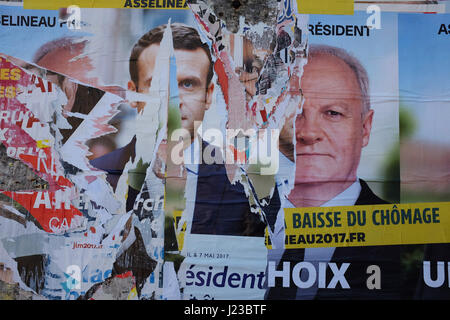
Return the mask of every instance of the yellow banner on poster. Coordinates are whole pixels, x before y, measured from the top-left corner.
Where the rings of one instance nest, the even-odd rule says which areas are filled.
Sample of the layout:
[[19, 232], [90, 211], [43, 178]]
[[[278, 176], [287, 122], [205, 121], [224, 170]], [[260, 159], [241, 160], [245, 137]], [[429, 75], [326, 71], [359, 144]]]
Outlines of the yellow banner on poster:
[[184, 0], [48, 0], [44, 1], [40, 0], [24, 0], [23, 5], [25, 9], [56, 10], [60, 8], [66, 8], [72, 5], [75, 5], [81, 8], [119, 8], [142, 9], [189, 9]]
[[[450, 243], [450, 202], [397, 204], [331, 207], [285, 208], [285, 249], [302, 248], [361, 246], [421, 244], [436, 243]], [[266, 246], [271, 250], [271, 241], [266, 233]]]
[[180, 221], [183, 211], [181, 210], [174, 210], [173, 213], [174, 222], [174, 226], [176, 231], [176, 236], [178, 244], [178, 250], [180, 251], [183, 249], [185, 232], [186, 230], [186, 222], [184, 223], [182, 228], [181, 229], [179, 233], [178, 231], [179, 221]]
[[304, 14], [323, 14], [346, 15], [354, 15], [354, 0], [319, 0], [321, 1], [313, 0], [297, 0], [297, 4], [298, 12]]
[[44, 140], [38, 140], [36, 141], [37, 147], [38, 148], [47, 148], [51, 146], [50, 141], [46, 139]]

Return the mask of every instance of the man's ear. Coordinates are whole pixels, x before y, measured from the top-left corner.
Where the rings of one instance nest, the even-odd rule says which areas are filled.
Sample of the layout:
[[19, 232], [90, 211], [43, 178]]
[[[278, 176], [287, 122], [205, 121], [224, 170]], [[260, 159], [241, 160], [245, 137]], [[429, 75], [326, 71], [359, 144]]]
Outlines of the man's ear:
[[286, 117], [285, 122], [280, 132], [279, 137], [279, 149], [281, 153], [282, 153], [289, 159], [293, 162], [295, 162], [294, 155], [295, 146], [293, 142], [293, 136], [295, 135], [294, 130], [294, 125], [297, 115], [294, 109], [294, 113], [292, 113]]
[[[129, 82], [128, 80], [128, 84], [127, 87], [129, 91], [132, 91], [137, 92], [137, 87], [134, 82], [135, 81], [130, 80]], [[132, 108], [136, 108], [138, 107], [138, 103], [136, 102], [129, 102], [129, 103]]]
[[65, 110], [70, 112], [72, 109], [75, 101], [77, 89], [78, 89], [78, 84], [72, 81], [67, 78], [66, 77], [63, 81], [62, 88], [64, 92], [66, 95], [68, 101], [64, 108], [64, 110]]
[[374, 111], [371, 108], [363, 117], [362, 140], [362, 147], [364, 147], [368, 145], [371, 131], [372, 125]]
[[210, 108], [212, 101], [212, 97], [214, 89], [214, 84], [215, 83], [211, 82], [208, 87], [206, 93], [206, 97], [205, 110], [208, 110]]

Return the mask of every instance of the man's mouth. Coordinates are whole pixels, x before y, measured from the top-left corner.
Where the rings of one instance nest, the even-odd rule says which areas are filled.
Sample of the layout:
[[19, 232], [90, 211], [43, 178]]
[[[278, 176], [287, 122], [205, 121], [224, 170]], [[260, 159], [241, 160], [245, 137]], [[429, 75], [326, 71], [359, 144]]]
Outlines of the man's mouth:
[[309, 152], [304, 152], [302, 153], [296, 153], [297, 157], [317, 157], [321, 156], [332, 157], [330, 154], [326, 153]]

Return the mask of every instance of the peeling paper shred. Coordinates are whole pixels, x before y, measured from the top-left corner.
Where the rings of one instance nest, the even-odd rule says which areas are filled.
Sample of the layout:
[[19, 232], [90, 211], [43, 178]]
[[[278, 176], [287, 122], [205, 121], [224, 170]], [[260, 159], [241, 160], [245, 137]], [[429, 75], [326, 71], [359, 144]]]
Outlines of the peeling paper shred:
[[[301, 102], [299, 98], [299, 91], [301, 75], [303, 71], [303, 67], [306, 63], [306, 58], [302, 58], [297, 54], [295, 64], [283, 65], [285, 70], [281, 77], [277, 74], [275, 81], [269, 89], [266, 95], [269, 99], [257, 99], [260, 97], [254, 97], [251, 102], [260, 104], [260, 110], [269, 109], [268, 126], [274, 128], [281, 130], [287, 121], [295, 121], [295, 116], [299, 111], [297, 107]], [[248, 123], [240, 121], [241, 118], [237, 117], [235, 111], [240, 110], [241, 116], [243, 112], [239, 108], [246, 104], [240, 100], [232, 101], [229, 92], [238, 93], [237, 97], [241, 91], [238, 84], [233, 81], [234, 72], [230, 62], [229, 57], [225, 51], [218, 52], [217, 43], [213, 41], [213, 48], [215, 54], [218, 58], [215, 65], [215, 70], [218, 75], [218, 81], [223, 92], [228, 112], [228, 124], [227, 128], [237, 128], [246, 126]], [[293, 40], [294, 23], [300, 21], [297, 26], [302, 29], [302, 34], [307, 36], [307, 15], [293, 14], [287, 14], [284, 1], [279, 3], [279, 12], [284, 13], [279, 18], [276, 30], [286, 30]], [[215, 39], [212, 34], [216, 36], [221, 32], [217, 30], [210, 30], [210, 21], [203, 20], [198, 13], [203, 10], [202, 5], [205, 6], [206, 11], [202, 13], [204, 17], [208, 17], [211, 13], [209, 8], [205, 4], [200, 2], [201, 4], [190, 5], [203, 31], [209, 35], [208, 38]], [[231, 165], [227, 165], [227, 173], [231, 182], [239, 181], [243, 183], [247, 196], [252, 195], [251, 180], [243, 179], [237, 170], [237, 166]], [[288, 179], [288, 184], [281, 189], [281, 196], [287, 195], [293, 187], [293, 177], [295, 177], [295, 166], [289, 168], [288, 172], [282, 172], [283, 177]], [[300, 47], [296, 49], [292, 47], [292, 42], [289, 48], [297, 53], [303, 50], [307, 40], [304, 38]], [[267, 108], [265, 101], [277, 101], [271, 108]], [[261, 32], [263, 26], [259, 25], [254, 31]], [[290, 12], [298, 12], [295, 3]], [[245, 23], [242, 18], [240, 24], [241, 31]], [[272, 238], [272, 230], [268, 229]], [[256, 124], [255, 120], [249, 127]], [[233, 92], [229, 87], [233, 85]], [[293, 118], [288, 115], [294, 114]], [[295, 146], [295, 135], [293, 141]], [[270, 195], [274, 192], [272, 188]]]

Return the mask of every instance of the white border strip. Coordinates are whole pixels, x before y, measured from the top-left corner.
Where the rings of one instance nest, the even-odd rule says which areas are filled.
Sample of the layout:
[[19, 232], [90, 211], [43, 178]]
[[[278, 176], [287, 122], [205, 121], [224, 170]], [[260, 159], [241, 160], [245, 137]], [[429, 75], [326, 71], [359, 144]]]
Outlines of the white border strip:
[[410, 4], [402, 3], [395, 3], [397, 4], [389, 3], [379, 3], [376, 1], [372, 1], [369, 3], [360, 3], [354, 2], [354, 11], [365, 11], [369, 5], [376, 5], [380, 7], [381, 11], [390, 12], [409, 12], [414, 13], [412, 12], [421, 13], [446, 13], [446, 3], [432, 4], [416, 4], [408, 3]]
[[17, 2], [1, 1], [0, 0], [0, 5], [7, 6], [18, 6], [22, 7], [23, 5], [23, 1]]

